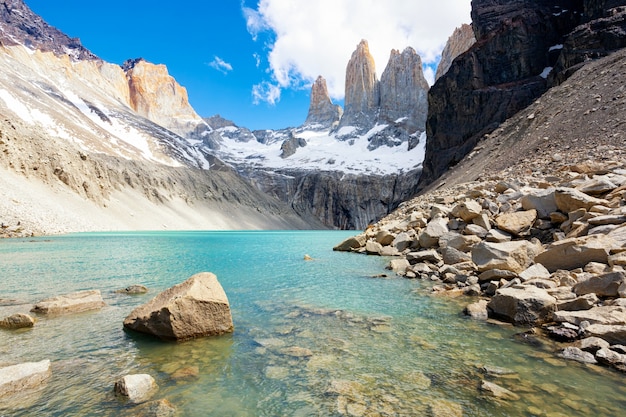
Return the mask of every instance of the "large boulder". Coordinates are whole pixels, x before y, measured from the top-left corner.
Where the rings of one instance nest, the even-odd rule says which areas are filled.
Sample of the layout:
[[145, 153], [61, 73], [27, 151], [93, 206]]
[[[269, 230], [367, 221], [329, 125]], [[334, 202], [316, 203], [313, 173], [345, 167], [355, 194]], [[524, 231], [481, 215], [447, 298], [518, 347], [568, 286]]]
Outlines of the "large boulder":
[[499, 289], [489, 302], [487, 306], [491, 316], [516, 324], [523, 325], [538, 325], [552, 320], [552, 313], [556, 310], [557, 300], [549, 294], [546, 290], [533, 286], [517, 286]]
[[555, 194], [554, 189], [527, 189], [524, 196], [519, 200], [524, 210], [529, 210], [533, 209], [537, 211], [538, 217], [542, 219], [549, 219], [551, 214], [557, 210], [555, 199]]
[[560, 269], [569, 270], [583, 267], [591, 262], [607, 263], [609, 251], [613, 244], [613, 240], [601, 235], [593, 235], [583, 237], [566, 239], [555, 242], [548, 246], [545, 251], [540, 254], [535, 258], [535, 262], [544, 265], [550, 272], [554, 272]]
[[611, 325], [597, 324], [593, 324], [585, 328], [585, 335], [590, 336], [597, 337], [603, 339], [611, 344], [615, 344], [626, 345], [626, 325]]
[[350, 237], [346, 239], [337, 245], [332, 249], [335, 251], [350, 251], [358, 249], [364, 246], [366, 242], [366, 235], [358, 235], [356, 236]]
[[106, 305], [103, 301], [100, 290], [89, 290], [48, 298], [37, 303], [30, 311], [35, 313], [49, 315], [55, 315], [77, 313], [99, 309]]
[[582, 208], [588, 211], [592, 207], [596, 205], [607, 205], [607, 201], [593, 197], [575, 189], [563, 187], [556, 189], [554, 196], [556, 205], [559, 210], [564, 213], [568, 213]]
[[475, 246], [471, 252], [473, 262], [477, 265], [479, 271], [486, 271], [492, 269], [500, 269], [520, 273], [526, 269], [532, 264], [533, 260], [541, 250], [540, 245], [536, 245], [528, 241], [516, 241], [497, 243], [483, 242]]
[[537, 212], [534, 208], [529, 210], [502, 214], [495, 219], [496, 225], [500, 230], [503, 230], [517, 236], [528, 235], [531, 228], [537, 218]]
[[138, 403], [143, 402], [151, 398], [158, 388], [158, 386], [153, 377], [147, 374], [130, 374], [121, 378], [115, 382], [114, 389], [116, 393], [125, 397], [132, 403]]
[[574, 293], [578, 295], [590, 294], [593, 293], [600, 297], [619, 297], [619, 290], [622, 285], [626, 285], [626, 271], [616, 271], [589, 278], [576, 284], [573, 288]]
[[614, 325], [626, 325], [626, 308], [619, 306], [598, 306], [587, 310], [575, 311], [557, 311], [553, 313], [553, 320], [557, 322], [566, 322], [577, 325], [581, 325], [582, 322], [586, 321], [591, 324]]
[[192, 276], [184, 282], [162, 292], [149, 302], [134, 309], [124, 320], [124, 327], [136, 331], [153, 335], [165, 340], [184, 340], [204, 336], [219, 335], [233, 331], [233, 322], [229, 303], [226, 295], [216, 276], [212, 273], [204, 272]]
[[50, 365], [50, 360], [44, 360], [39, 362], [32, 362], [19, 364], [0, 368], [0, 398], [9, 395], [15, 394], [28, 389], [35, 388], [40, 385], [51, 376]]
[[444, 235], [449, 232], [448, 225], [447, 227], [448, 219], [441, 217], [436, 217], [428, 223], [427, 227], [425, 228], [419, 236], [419, 243], [421, 247], [425, 248], [429, 248], [433, 247], [438, 246], [440, 238]]

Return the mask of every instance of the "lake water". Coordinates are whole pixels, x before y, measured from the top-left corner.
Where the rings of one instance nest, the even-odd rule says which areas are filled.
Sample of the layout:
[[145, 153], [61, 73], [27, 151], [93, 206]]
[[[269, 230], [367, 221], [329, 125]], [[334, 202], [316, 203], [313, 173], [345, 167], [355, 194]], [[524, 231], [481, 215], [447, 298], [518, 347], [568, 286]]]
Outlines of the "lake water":
[[[160, 388], [154, 399], [166, 398], [177, 408], [179, 416], [405, 416], [439, 415], [461, 409], [464, 416], [620, 416], [626, 407], [624, 375], [607, 369], [560, 360], [553, 353], [557, 343], [534, 347], [513, 336], [524, 329], [474, 322], [459, 314], [469, 299], [452, 300], [431, 295], [429, 283], [392, 277], [372, 278], [385, 272], [386, 259], [331, 251], [333, 246], [355, 232], [196, 232], [81, 234], [31, 239], [0, 241], [0, 299], [16, 299], [25, 305], [0, 306], [0, 319], [14, 312], [28, 312], [31, 304], [46, 297], [87, 289], [100, 289], [108, 306], [99, 311], [52, 318], [40, 317], [33, 330], [0, 331], [0, 363], [52, 360], [52, 378], [40, 389], [14, 400], [0, 398], [0, 416], [106, 416], [135, 415], [135, 408], [113, 395], [114, 380], [128, 373], [148, 373], [155, 378]], [[177, 343], [167, 343], [123, 331], [122, 322], [131, 310], [167, 288], [201, 271], [215, 272], [230, 301], [236, 331], [229, 335]], [[520, 400], [498, 401], [482, 396], [478, 387], [484, 378], [519, 394]], [[151, 289], [147, 295], [131, 296], [113, 293], [131, 284], [143, 284]], [[499, 376], [485, 375], [483, 367], [505, 367], [511, 374]], [[315, 260], [303, 261], [306, 253]]]

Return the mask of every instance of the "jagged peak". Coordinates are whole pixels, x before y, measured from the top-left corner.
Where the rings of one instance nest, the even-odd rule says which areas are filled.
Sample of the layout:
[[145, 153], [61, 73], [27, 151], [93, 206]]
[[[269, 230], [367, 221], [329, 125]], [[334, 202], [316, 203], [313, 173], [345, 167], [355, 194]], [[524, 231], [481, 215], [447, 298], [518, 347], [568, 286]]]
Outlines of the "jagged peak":
[[67, 55], [76, 61], [81, 60], [101, 60], [97, 56], [83, 46], [78, 38], [71, 38], [56, 28], [51, 26], [35, 13], [21, 0], [1, 0], [0, 5], [0, 45], [10, 46], [15, 45], [22, 45], [28, 48], [45, 52], [53, 52], [56, 56]]

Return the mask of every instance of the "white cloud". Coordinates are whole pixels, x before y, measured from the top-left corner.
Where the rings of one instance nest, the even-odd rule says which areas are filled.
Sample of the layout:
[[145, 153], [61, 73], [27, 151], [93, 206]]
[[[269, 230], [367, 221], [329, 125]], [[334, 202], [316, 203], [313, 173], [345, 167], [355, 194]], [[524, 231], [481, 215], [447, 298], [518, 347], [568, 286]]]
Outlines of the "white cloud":
[[273, 39], [268, 52], [269, 70], [273, 80], [280, 88], [300, 88], [313, 82], [318, 75], [325, 76], [331, 96], [336, 99], [344, 98], [345, 68], [352, 53], [362, 38], [368, 40], [370, 51], [374, 57], [379, 79], [385, 67], [392, 49], [402, 50], [410, 45], [418, 52], [427, 66], [436, 63], [445, 43], [455, 28], [470, 21], [470, 0], [440, 0], [436, 2], [421, 0], [260, 0], [256, 10], [244, 8], [248, 30], [255, 39], [263, 31], [273, 31]]
[[261, 83], [253, 86], [252, 94], [253, 96], [253, 102], [256, 106], [262, 102], [265, 102], [271, 105], [275, 105], [280, 100], [281, 92], [281, 86], [265, 81]]
[[219, 57], [215, 56], [213, 61], [207, 64], [211, 67], [224, 74], [226, 74], [231, 71], [233, 70], [233, 69], [232, 65], [226, 62], [222, 59]]

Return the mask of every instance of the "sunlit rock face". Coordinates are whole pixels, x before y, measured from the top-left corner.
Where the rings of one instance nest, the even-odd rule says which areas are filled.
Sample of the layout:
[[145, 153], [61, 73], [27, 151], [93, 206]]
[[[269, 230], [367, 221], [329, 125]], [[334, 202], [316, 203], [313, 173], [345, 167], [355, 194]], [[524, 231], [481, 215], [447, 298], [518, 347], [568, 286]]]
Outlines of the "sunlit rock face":
[[379, 105], [380, 99], [379, 83], [377, 79], [374, 59], [370, 53], [367, 40], [362, 40], [353, 53], [348, 63], [346, 70], [344, 113], [340, 122], [339, 127], [350, 126], [354, 126], [362, 130], [366, 131], [374, 125]]
[[129, 60], [124, 63], [123, 68], [127, 75], [130, 93], [130, 105], [136, 112], [154, 122], [186, 137], [193, 137], [199, 126], [209, 130], [206, 124], [189, 104], [187, 92], [168, 72], [165, 65], [158, 65], [150, 63], [140, 58], [135, 60]]
[[476, 41], [471, 25], [467, 24], [464, 24], [455, 29], [453, 33], [449, 38], [442, 52], [441, 59], [438, 65], [435, 79], [438, 79], [447, 72], [455, 58], [468, 50]]
[[328, 92], [326, 80], [320, 75], [313, 84], [311, 90], [310, 105], [307, 117], [304, 125], [316, 129], [327, 129], [335, 126], [339, 121], [343, 113], [341, 107], [333, 104]]

